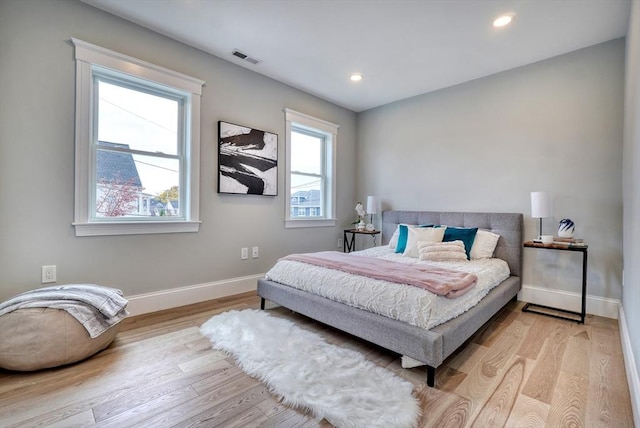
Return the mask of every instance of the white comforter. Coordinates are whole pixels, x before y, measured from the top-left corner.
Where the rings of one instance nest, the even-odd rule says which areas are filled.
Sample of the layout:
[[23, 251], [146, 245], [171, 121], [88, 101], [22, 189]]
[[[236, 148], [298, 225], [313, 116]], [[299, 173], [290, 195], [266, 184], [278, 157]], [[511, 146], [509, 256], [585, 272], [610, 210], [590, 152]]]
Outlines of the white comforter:
[[476, 287], [460, 297], [453, 299], [448, 299], [417, 287], [393, 283], [350, 274], [340, 271], [289, 260], [279, 260], [266, 275], [266, 279], [284, 284], [381, 315], [427, 329], [434, 327], [463, 313], [475, 305], [493, 288], [509, 277], [510, 273], [507, 263], [500, 259], [487, 259], [467, 261], [423, 261], [397, 254], [386, 245], [352, 253], [358, 255], [382, 258], [408, 264], [417, 263], [441, 267], [475, 274], [479, 278]]

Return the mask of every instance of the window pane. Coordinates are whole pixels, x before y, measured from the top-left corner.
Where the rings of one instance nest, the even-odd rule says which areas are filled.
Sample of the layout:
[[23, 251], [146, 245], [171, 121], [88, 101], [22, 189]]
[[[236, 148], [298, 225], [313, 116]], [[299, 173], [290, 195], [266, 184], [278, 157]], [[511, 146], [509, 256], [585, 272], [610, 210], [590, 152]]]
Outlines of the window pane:
[[98, 108], [98, 140], [124, 144], [128, 144], [131, 149], [155, 153], [160, 152], [174, 155], [178, 153], [179, 101], [146, 93], [98, 80], [99, 101]]
[[296, 174], [291, 174], [291, 210], [290, 214], [292, 218], [297, 217], [321, 216], [323, 212], [322, 205], [322, 179], [319, 177], [313, 177]]
[[[134, 217], [181, 216], [180, 210], [179, 185], [179, 160], [150, 156], [134, 155], [130, 153], [102, 149], [98, 149], [96, 155], [96, 188], [95, 211], [97, 217]], [[123, 145], [106, 144], [101, 142], [100, 147], [127, 148]]]
[[324, 139], [321, 137], [308, 135], [308, 134], [292, 131], [291, 140], [291, 170], [297, 172], [304, 172], [312, 174], [322, 174], [322, 146]]

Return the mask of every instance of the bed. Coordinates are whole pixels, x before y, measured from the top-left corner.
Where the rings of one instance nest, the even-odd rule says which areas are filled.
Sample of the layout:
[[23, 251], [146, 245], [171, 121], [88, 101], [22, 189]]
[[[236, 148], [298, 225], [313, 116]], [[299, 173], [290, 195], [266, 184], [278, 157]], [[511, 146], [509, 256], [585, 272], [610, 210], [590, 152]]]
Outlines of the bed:
[[425, 364], [427, 368], [427, 385], [435, 387], [435, 370], [450, 355], [511, 300], [515, 299], [521, 286], [521, 269], [523, 216], [519, 213], [492, 213], [405, 211], [383, 211], [382, 216], [382, 244], [387, 245], [399, 224], [423, 225], [428, 224], [443, 225], [484, 230], [500, 235], [494, 253], [494, 257], [505, 261], [509, 269], [506, 279], [495, 286], [474, 306], [456, 317], [434, 327], [427, 329], [336, 301], [277, 282], [265, 279], [258, 280], [257, 292], [261, 299], [261, 309], [265, 309], [265, 301], [269, 300], [313, 319]]

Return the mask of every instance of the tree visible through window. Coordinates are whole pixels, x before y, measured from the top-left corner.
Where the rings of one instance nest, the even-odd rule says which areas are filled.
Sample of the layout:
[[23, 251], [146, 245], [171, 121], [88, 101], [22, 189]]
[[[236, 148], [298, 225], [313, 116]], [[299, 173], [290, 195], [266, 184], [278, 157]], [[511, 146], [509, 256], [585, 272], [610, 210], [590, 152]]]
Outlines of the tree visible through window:
[[152, 94], [121, 85], [97, 74], [98, 114], [98, 136], [96, 158], [95, 199], [95, 217], [131, 217], [180, 216], [180, 192], [182, 139], [179, 130], [181, 123], [181, 100], [169, 95], [158, 92]]
[[156, 233], [195, 232], [199, 229], [199, 164], [200, 142], [200, 102], [204, 81], [72, 38], [75, 47], [76, 69], [76, 130], [75, 207], [74, 225], [78, 236]]

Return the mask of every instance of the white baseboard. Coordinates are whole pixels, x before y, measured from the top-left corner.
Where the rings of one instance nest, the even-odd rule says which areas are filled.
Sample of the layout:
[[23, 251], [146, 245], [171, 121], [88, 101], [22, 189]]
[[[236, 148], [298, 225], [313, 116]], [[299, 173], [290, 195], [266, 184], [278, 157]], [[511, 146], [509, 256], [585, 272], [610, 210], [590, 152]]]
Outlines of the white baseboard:
[[635, 358], [633, 352], [630, 342], [630, 338], [622, 305], [620, 305], [619, 310], [620, 314], [619, 319], [620, 332], [627, 379], [629, 387], [634, 423], [636, 427], [640, 427], [640, 380]]
[[[573, 311], [580, 312], [581, 304], [581, 294], [577, 293], [539, 287], [523, 284], [521, 291], [518, 294], [518, 300]], [[618, 319], [620, 300], [587, 295], [586, 302], [586, 313], [614, 319]]]
[[133, 316], [163, 310], [228, 296], [256, 290], [257, 284], [257, 280], [264, 277], [264, 274], [235, 278], [190, 286], [176, 288], [126, 297], [129, 302], [127, 309], [132, 317]]

